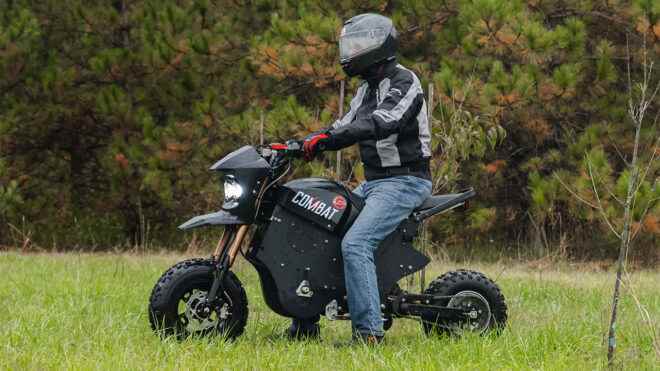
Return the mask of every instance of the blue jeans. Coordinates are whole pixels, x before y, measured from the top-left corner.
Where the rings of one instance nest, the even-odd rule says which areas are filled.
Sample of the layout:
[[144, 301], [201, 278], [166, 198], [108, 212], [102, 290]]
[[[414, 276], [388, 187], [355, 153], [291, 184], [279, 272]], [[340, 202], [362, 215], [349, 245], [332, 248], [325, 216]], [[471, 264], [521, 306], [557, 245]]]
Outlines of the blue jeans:
[[366, 203], [358, 217], [345, 236], [342, 241], [342, 251], [348, 303], [352, 324], [353, 332], [383, 336], [383, 324], [374, 258], [374, 254], [380, 243], [431, 194], [432, 183], [428, 180], [412, 176], [397, 176], [388, 178], [364, 182], [357, 187], [353, 192], [365, 199]]

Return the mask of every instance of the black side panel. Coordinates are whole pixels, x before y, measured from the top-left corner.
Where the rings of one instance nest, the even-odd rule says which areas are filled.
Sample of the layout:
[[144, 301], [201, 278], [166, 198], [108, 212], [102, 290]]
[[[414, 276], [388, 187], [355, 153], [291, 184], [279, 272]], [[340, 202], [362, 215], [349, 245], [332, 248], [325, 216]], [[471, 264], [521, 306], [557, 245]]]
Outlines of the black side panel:
[[[264, 234], [261, 245], [253, 251], [253, 263], [259, 272], [262, 279], [271, 279], [273, 283], [263, 284], [264, 296], [272, 297], [265, 302], [275, 311], [285, 316], [301, 318], [308, 318], [324, 313], [326, 304], [335, 299], [341, 299], [345, 294], [339, 237], [320, 227], [307, 221], [278, 205], [274, 209], [271, 222]], [[314, 294], [310, 298], [297, 296], [296, 291], [303, 280], [308, 281]], [[266, 291], [277, 289], [277, 304], [272, 300], [275, 293]]]
[[375, 256], [379, 287], [381, 298], [390, 291], [397, 282], [403, 277], [420, 270], [430, 262], [429, 258], [415, 249], [412, 242], [416, 235], [419, 224], [409, 218], [401, 223], [398, 228], [383, 241], [376, 252]]
[[[325, 312], [325, 306], [335, 298], [341, 305], [346, 305], [343, 298], [345, 294], [343, 263], [341, 257], [341, 237], [306, 220], [277, 204], [272, 214], [271, 223], [264, 228], [263, 239], [260, 234], [250, 258], [260, 275], [264, 295], [267, 305], [277, 313], [288, 317], [309, 318]], [[412, 240], [416, 234], [418, 224], [409, 218], [399, 226], [396, 231], [386, 238], [377, 251], [375, 256], [381, 299], [403, 277], [420, 269], [428, 263], [430, 259], [412, 248]], [[313, 294], [310, 298], [298, 296], [296, 290], [304, 280], [309, 282]]]
[[247, 257], [248, 261], [253, 264], [260, 277], [260, 283], [264, 299], [267, 305], [275, 312], [286, 317], [288, 314], [281, 305], [279, 300], [278, 291], [275, 281], [266, 265], [261, 262], [256, 256], [258, 252], [262, 242], [265, 228], [261, 225], [257, 230], [251, 242], [251, 246], [250, 253]]

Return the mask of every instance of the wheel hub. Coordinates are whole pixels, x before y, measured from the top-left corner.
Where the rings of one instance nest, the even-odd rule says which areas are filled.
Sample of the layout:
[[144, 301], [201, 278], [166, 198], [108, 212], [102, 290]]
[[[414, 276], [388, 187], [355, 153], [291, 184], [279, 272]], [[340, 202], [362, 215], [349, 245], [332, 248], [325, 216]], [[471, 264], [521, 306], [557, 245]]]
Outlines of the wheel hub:
[[205, 319], [203, 318], [208, 318], [211, 312], [209, 305], [205, 303], [199, 303], [195, 309], [194, 310], [195, 315], [200, 318]]
[[212, 311], [207, 301], [207, 291], [194, 290], [185, 303], [186, 308], [184, 313], [187, 324], [194, 331], [200, 331], [209, 329], [215, 327], [218, 321], [217, 318], [212, 318]]
[[452, 308], [463, 309], [467, 320], [456, 323], [456, 327], [471, 331], [480, 332], [487, 330], [490, 324], [491, 316], [491, 310], [488, 301], [480, 294], [474, 291], [466, 290], [457, 293], [451, 298], [447, 306]]
[[181, 302], [185, 308], [179, 315], [183, 325], [190, 333], [201, 332], [215, 328], [218, 328], [222, 321], [228, 320], [231, 316], [231, 303], [225, 300], [219, 299], [216, 307], [214, 308], [209, 304], [207, 298], [208, 292], [206, 291], [195, 289], [181, 297]]

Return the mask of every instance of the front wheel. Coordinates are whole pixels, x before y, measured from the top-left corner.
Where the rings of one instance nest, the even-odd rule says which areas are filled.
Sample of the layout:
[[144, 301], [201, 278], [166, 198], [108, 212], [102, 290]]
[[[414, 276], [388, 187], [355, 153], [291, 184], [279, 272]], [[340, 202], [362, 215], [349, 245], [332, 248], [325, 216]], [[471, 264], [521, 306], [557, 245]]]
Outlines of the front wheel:
[[165, 272], [160, 278], [152, 290], [149, 303], [149, 317], [152, 329], [164, 337], [174, 335], [178, 337], [222, 335], [229, 339], [234, 339], [243, 333], [248, 317], [247, 297], [240, 281], [232, 272], [227, 272], [222, 283], [223, 290], [218, 291], [217, 304], [213, 309], [207, 303], [207, 296], [213, 281], [215, 266], [211, 260], [199, 259], [192, 259], [178, 263]]
[[466, 312], [466, 317], [460, 321], [455, 320], [451, 321], [441, 318], [437, 314], [429, 313], [422, 316], [422, 324], [426, 335], [453, 334], [459, 334], [464, 331], [483, 333], [490, 331], [498, 332], [505, 327], [507, 316], [507, 308], [504, 297], [496, 284], [480, 272], [464, 270], [459, 270], [446, 273], [433, 281], [423, 293], [438, 297], [432, 305], [461, 309]]

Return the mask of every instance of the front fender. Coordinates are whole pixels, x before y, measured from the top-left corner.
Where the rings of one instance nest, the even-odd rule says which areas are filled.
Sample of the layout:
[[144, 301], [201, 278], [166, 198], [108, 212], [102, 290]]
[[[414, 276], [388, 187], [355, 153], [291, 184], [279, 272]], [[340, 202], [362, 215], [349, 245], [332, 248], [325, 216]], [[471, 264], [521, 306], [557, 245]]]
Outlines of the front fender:
[[205, 226], [220, 225], [225, 225], [248, 224], [243, 221], [237, 217], [223, 210], [220, 211], [208, 214], [206, 214], [194, 217], [177, 227], [181, 230], [186, 230]]

